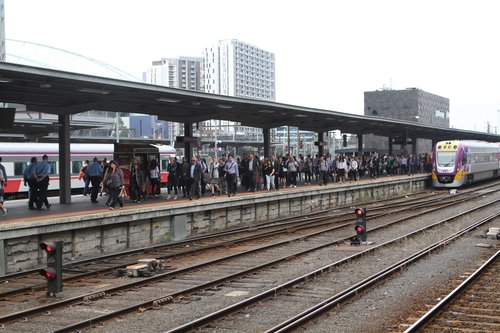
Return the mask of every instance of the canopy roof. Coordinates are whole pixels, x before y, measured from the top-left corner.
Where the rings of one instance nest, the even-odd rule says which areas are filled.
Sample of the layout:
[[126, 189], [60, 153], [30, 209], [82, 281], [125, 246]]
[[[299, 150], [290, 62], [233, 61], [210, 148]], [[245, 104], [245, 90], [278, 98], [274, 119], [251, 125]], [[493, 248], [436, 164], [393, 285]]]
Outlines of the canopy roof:
[[283, 126], [292, 126], [315, 132], [326, 132], [332, 130], [340, 130], [344, 133], [363, 134], [373, 134], [382, 136], [401, 137], [405, 132], [407, 137], [425, 138], [434, 140], [455, 139], [468, 139], [490, 141], [500, 141], [500, 135], [426, 125], [407, 121], [377, 117], [351, 114], [335, 111], [291, 105], [280, 103], [224, 96], [152, 85], [144, 83], [126, 81], [7, 63], [0, 63], [0, 102], [24, 104], [27, 110], [61, 115], [68, 114], [75, 114], [91, 110], [96, 110], [157, 115], [159, 119], [184, 123], [193, 123], [211, 119], [217, 119], [239, 122], [243, 125], [261, 128], [273, 128]]

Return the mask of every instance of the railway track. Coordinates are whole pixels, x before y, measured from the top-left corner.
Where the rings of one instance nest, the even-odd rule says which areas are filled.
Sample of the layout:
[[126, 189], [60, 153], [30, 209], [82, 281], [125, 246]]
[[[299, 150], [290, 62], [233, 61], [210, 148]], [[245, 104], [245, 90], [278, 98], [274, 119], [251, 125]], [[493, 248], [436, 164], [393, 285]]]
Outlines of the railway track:
[[[269, 322], [277, 322], [274, 326], [265, 323], [260, 326], [251, 328], [261, 332], [292, 332], [297, 330], [319, 316], [344, 304], [370, 288], [383, 282], [406, 267], [434, 252], [440, 250], [448, 244], [474, 229], [500, 216], [500, 211], [471, 224], [451, 235], [391, 264], [385, 264], [382, 269], [358, 282], [354, 282], [346, 288], [338, 291], [330, 287], [335, 281], [334, 272], [338, 271], [342, 265], [348, 265], [354, 260], [358, 261], [361, 257], [370, 255], [385, 247], [392, 247], [399, 242], [422, 233], [425, 230], [418, 230], [348, 257], [328, 265], [240, 302], [185, 324], [169, 330], [168, 333], [179, 332], [187, 332], [199, 330], [214, 332], [236, 331], [241, 332], [249, 332], [253, 330], [244, 327], [245, 317], [240, 314], [250, 314], [254, 317], [264, 317]], [[297, 313], [291, 317], [292, 311], [279, 311], [275, 316], [272, 309], [283, 309], [286, 305], [288, 309], [292, 308]], [[439, 221], [433, 227], [440, 225], [445, 221]], [[387, 256], [389, 251], [384, 251]], [[281, 319], [288, 316], [286, 320]]]
[[[64, 265], [64, 283], [111, 273], [118, 269], [137, 262], [139, 258], [149, 257], [167, 260], [182, 255], [193, 254], [213, 248], [221, 247], [222, 248], [255, 238], [264, 238], [292, 232], [313, 226], [320, 228], [333, 222], [327, 218], [334, 219], [340, 223], [350, 221], [352, 213], [348, 207], [340, 207], [331, 211], [305, 215], [243, 228], [239, 228], [210, 235], [197, 237], [183, 241], [141, 248], [68, 263]], [[33, 269], [6, 275], [0, 278], [0, 300], [10, 296], [25, 293], [38, 291], [45, 288], [45, 284], [38, 274], [38, 269]], [[444, 196], [431, 194], [416, 198], [402, 198], [384, 205], [382, 200], [377, 202], [370, 208], [372, 217], [378, 214], [390, 214], [389, 207], [392, 211], [397, 208], [404, 209], [416, 209], [423, 206], [441, 202]]]
[[[116, 270], [135, 263], [145, 257], [166, 260], [171, 260], [180, 256], [194, 255], [212, 249], [220, 249], [224, 251], [229, 247], [255, 240], [282, 236], [280, 235], [302, 232], [310, 233], [312, 229], [317, 229], [320, 233], [335, 230], [339, 227], [348, 226], [352, 221], [352, 213], [350, 209], [346, 212], [341, 209], [326, 213], [311, 214], [287, 220], [224, 232], [217, 234], [165, 245], [161, 245], [114, 254], [104, 256], [100, 258], [93, 258], [70, 264], [64, 265], [64, 284], [81, 281], [83, 279], [95, 278], [113, 274]], [[8, 300], [8, 297], [14, 297], [21, 294], [39, 292], [45, 289], [45, 282], [39, 278], [38, 270], [32, 270], [0, 277], [0, 300]], [[459, 196], [444, 198], [440, 197], [427, 197], [412, 199], [407, 202], [399, 202], [382, 205], [379, 201], [377, 206], [370, 209], [370, 219], [387, 216], [402, 211], [413, 211], [429, 207], [442, 207], [447, 204], [456, 204]], [[459, 200], [466, 201], [484, 193], [476, 194], [464, 192]]]
[[[249, 245], [244, 245], [247, 251], [240, 251], [235, 254], [213, 260], [197, 265], [189, 265], [184, 269], [179, 269], [139, 281], [133, 285], [128, 283], [110, 288], [102, 287], [102, 291], [74, 297], [3, 316], [0, 321], [8, 327], [13, 321], [15, 329], [21, 329], [23, 325], [18, 321], [27, 318], [34, 318], [44, 313], [57, 313], [53, 311], [68, 311], [68, 306], [72, 306], [72, 311], [77, 306], [89, 309], [78, 313], [107, 312], [106, 314], [81, 320], [75, 319], [72, 324], [53, 330], [57, 331], [69, 331], [91, 326], [95, 323], [122, 316], [127, 313], [141, 309], [158, 308], [165, 304], [169, 304], [180, 299], [189, 301], [199, 293], [206, 296], [207, 290], [217, 292], [220, 286], [281, 264], [299, 257], [327, 248], [337, 247], [352, 236], [352, 222], [335, 230], [311, 232], [289, 238], [283, 241], [258, 247], [254, 244], [255, 249], [248, 249]], [[140, 302], [136, 302], [131, 306], [122, 306], [117, 309], [110, 309], [116, 304], [116, 298], [125, 293], [135, 299], [141, 298], [146, 300]], [[158, 296], [158, 290], [169, 290], [169, 283], [173, 279], [181, 281], [183, 288]], [[391, 223], [380, 223], [380, 226], [370, 228], [371, 232], [403, 222], [397, 219]], [[344, 228], [345, 237], [332, 240], [332, 231], [341, 229]], [[98, 310], [97, 302], [104, 303], [104, 309]], [[275, 251], [281, 247], [287, 255], [283, 256], [283, 251]], [[183, 256], [182, 261], [189, 260], [189, 256]], [[309, 243], [308, 249], [304, 249], [304, 243]], [[65, 316], [59, 314], [54, 316], [61, 318]], [[339, 258], [346, 257], [342, 253]], [[223, 250], [228, 253], [228, 248]], [[157, 297], [151, 297], [150, 293]], [[245, 260], [243, 264], [241, 258]]]
[[482, 332], [500, 332], [500, 251], [497, 251], [495, 254], [486, 260], [484, 264], [480, 267], [456, 288], [406, 330], [405, 333], [424, 332], [451, 332], [455, 331]]

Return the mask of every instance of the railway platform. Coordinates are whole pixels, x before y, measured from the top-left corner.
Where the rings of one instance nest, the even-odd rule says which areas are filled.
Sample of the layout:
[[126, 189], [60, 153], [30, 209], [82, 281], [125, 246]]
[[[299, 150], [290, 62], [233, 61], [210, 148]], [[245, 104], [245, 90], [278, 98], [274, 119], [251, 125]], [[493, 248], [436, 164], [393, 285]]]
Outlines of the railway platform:
[[93, 204], [88, 196], [73, 196], [71, 204], [58, 204], [59, 198], [48, 198], [52, 209], [44, 211], [28, 210], [26, 200], [7, 201], [8, 216], [0, 216], [0, 275], [36, 267], [42, 264], [42, 254], [38, 247], [39, 242], [50, 240], [62, 240], [64, 244], [64, 260], [68, 261], [128, 249], [181, 240], [198, 235], [256, 223], [270, 221], [281, 217], [325, 210], [347, 205], [358, 205], [364, 202], [423, 191], [430, 183], [430, 174], [418, 174], [413, 176], [398, 176], [382, 177], [374, 180], [366, 179], [355, 182], [339, 184], [331, 183], [326, 186], [312, 185], [281, 189], [275, 192], [260, 191], [254, 192], [239, 192], [235, 197], [219, 196], [212, 197], [208, 193], [200, 199], [191, 201], [180, 196], [175, 201], [166, 199], [165, 192], [158, 198], [153, 198], [139, 204], [125, 201], [125, 205], [122, 209], [110, 210], [104, 205], [105, 197], [99, 197], [101, 203]]

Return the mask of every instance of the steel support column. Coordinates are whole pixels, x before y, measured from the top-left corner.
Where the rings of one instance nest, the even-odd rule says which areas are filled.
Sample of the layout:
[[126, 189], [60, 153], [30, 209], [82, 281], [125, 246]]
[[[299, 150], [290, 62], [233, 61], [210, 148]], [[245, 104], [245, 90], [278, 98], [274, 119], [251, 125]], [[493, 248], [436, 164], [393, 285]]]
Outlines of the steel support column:
[[390, 137], [388, 139], [388, 155], [393, 155], [393, 139], [394, 138]]
[[67, 204], [71, 203], [71, 165], [70, 138], [70, 115], [59, 115], [58, 119], [60, 127], [59, 130], [59, 176], [59, 198], [61, 204]]
[[358, 133], [357, 136], [358, 152], [358, 156], [362, 156], [363, 154], [363, 135]]
[[323, 155], [324, 151], [324, 149], [322, 145], [324, 141], [324, 133], [322, 132], [318, 132], [318, 144], [319, 142], [318, 149], [318, 153], [320, 156]]
[[[193, 155], [193, 143], [189, 142], [186, 142], [184, 145], [185, 152], [185, 156], [188, 162], [190, 162]], [[191, 123], [184, 123], [184, 137], [192, 137], [193, 135], [193, 124]]]
[[264, 153], [264, 157], [270, 157], [271, 155], [271, 150], [270, 133], [270, 129], [268, 128], [264, 128], [262, 129], [263, 133]]

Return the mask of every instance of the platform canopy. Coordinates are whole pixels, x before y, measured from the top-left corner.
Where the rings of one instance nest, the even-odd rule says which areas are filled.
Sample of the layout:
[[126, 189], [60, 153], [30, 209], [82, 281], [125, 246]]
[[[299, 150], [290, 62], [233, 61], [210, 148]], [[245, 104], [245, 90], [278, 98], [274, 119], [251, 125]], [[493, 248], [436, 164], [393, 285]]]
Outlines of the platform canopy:
[[94, 110], [157, 115], [159, 119], [184, 123], [194, 123], [212, 119], [226, 120], [239, 122], [243, 125], [266, 129], [284, 126], [292, 126], [319, 133], [334, 130], [340, 130], [344, 133], [361, 134], [372, 134], [389, 137], [398, 137], [403, 133], [408, 137], [426, 138], [435, 140], [448, 139], [469, 139], [491, 141], [500, 141], [500, 135], [426, 125], [415, 122], [346, 113], [342, 112], [256, 100], [217, 95], [152, 85], [150, 84], [112, 79], [2, 62], [0, 66], [0, 102], [24, 104], [27, 110], [60, 115], [73, 114]]

